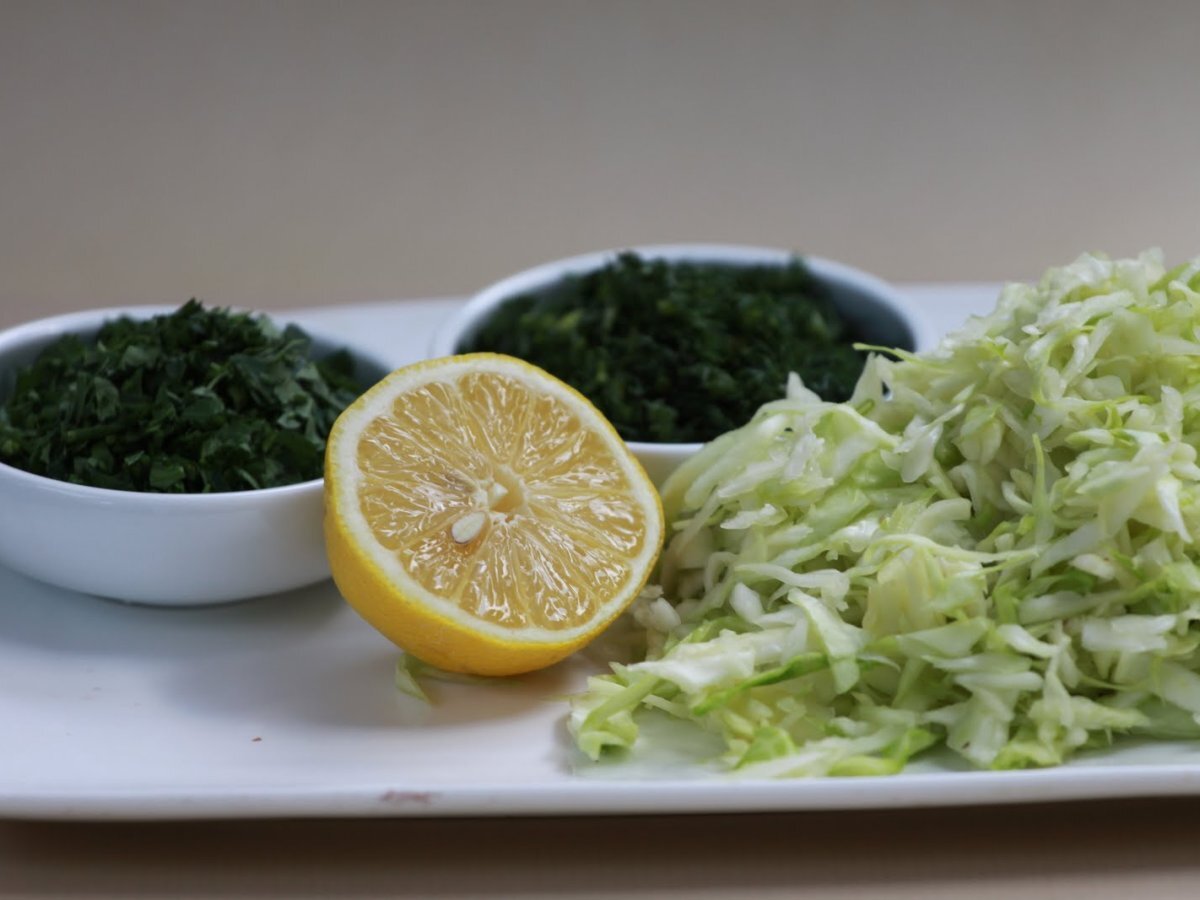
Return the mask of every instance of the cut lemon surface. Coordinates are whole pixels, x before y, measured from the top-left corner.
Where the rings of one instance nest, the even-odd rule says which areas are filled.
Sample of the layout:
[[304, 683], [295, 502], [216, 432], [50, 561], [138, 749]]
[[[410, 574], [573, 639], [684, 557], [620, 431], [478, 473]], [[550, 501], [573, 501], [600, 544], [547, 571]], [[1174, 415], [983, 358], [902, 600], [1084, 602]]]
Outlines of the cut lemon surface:
[[428, 663], [451, 671], [496, 675], [533, 671], [554, 663], [595, 638], [639, 593], [655, 564], [663, 539], [662, 506], [652, 482], [608, 421], [581, 394], [539, 368], [507, 356], [479, 353], [425, 361], [394, 371], [345, 410], [331, 431], [326, 454], [326, 543], [334, 580], [346, 600], [372, 625], [406, 651]]

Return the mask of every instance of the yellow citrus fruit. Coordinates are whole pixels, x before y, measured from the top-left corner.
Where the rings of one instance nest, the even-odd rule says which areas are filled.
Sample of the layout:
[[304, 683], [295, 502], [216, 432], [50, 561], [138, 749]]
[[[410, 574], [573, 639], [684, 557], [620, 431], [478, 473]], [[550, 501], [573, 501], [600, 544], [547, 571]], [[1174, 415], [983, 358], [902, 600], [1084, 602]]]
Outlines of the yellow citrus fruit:
[[508, 356], [480, 353], [429, 360], [394, 371], [345, 410], [332, 429], [326, 453], [326, 544], [334, 580], [347, 601], [373, 626], [412, 655], [443, 669], [479, 674], [514, 674], [549, 666], [590, 641], [628, 605], [644, 585], [661, 549], [664, 530], [661, 503], [652, 482], [608, 421], [581, 394], [539, 368]]

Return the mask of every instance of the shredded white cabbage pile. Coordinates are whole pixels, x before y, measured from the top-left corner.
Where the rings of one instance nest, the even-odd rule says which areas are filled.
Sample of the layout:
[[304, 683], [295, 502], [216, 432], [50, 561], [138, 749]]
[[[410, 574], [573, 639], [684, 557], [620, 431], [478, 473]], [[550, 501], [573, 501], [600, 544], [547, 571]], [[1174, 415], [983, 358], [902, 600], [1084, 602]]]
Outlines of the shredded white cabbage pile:
[[794, 379], [784, 399], [764, 406], [749, 424], [710, 443], [669, 480], [663, 495], [675, 531], [661, 561], [660, 586], [640, 597], [633, 614], [646, 635], [645, 659], [594, 679], [573, 704], [569, 725], [581, 749], [594, 758], [613, 748], [636, 748], [638, 710], [652, 707], [691, 721], [724, 738], [723, 764], [755, 777], [893, 773], [923, 749], [944, 744], [979, 768], [1056, 765], [1080, 748], [1107, 744], [1115, 734], [1200, 738], [1200, 465], [1200, 258], [1167, 273], [1157, 252], [1124, 261], [1089, 255], [1045, 275], [1039, 284], [1007, 286], [992, 316], [972, 320], [928, 355], [870, 359], [850, 402], [824, 403]]

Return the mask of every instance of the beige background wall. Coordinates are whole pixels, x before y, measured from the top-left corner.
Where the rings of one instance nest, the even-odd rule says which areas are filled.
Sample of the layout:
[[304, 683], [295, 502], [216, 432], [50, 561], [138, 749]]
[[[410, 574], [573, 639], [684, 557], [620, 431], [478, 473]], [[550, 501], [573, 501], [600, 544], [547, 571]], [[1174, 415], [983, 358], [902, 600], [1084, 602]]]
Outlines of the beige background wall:
[[270, 307], [465, 293], [528, 264], [570, 253], [639, 242], [704, 239], [789, 246], [855, 263], [895, 280], [1023, 279], [1090, 248], [1123, 255], [1156, 244], [1173, 259], [1196, 254], [1200, 183], [1200, 4], [1188, 2], [803, 2], [679, 0], [446, 0], [442, 2], [0, 2], [0, 326], [46, 312], [105, 304], [203, 299]]

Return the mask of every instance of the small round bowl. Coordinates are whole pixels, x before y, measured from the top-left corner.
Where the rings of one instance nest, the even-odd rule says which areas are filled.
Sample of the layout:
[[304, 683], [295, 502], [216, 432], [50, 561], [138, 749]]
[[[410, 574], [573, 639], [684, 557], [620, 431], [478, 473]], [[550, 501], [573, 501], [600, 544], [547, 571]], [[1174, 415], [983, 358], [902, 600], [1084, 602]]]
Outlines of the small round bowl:
[[[167, 606], [185, 606], [221, 603], [298, 588], [330, 577], [322, 531], [323, 479], [267, 489], [209, 494], [164, 494], [106, 489], [69, 483], [33, 474], [0, 462], [0, 563], [31, 578], [71, 590], [129, 602]], [[93, 336], [103, 323], [122, 315], [140, 319], [174, 311], [174, 307], [140, 306], [73, 313], [27, 323], [0, 333], [0, 404], [11, 394], [17, 370], [33, 362], [41, 350], [66, 333]], [[350, 347], [363, 388], [385, 375], [387, 367]], [[311, 333], [314, 355], [321, 356], [343, 345]]]
[[[498, 307], [517, 296], [547, 290], [567, 277], [582, 275], [611, 263], [620, 252], [632, 252], [646, 259], [725, 265], [733, 267], [785, 265], [799, 255], [782, 249], [713, 244], [647, 245], [585, 254], [543, 264], [505, 278], [478, 292], [433, 335], [429, 353], [436, 357], [453, 355], [466, 345]], [[831, 300], [840, 315], [866, 343], [914, 351], [926, 350], [936, 344], [935, 334], [906, 297], [881, 279], [847, 265], [813, 256], [801, 256], [812, 274], [829, 288]], [[674, 469], [703, 445], [699, 443], [661, 443], [629, 441], [628, 445], [657, 486], [662, 484]]]

